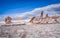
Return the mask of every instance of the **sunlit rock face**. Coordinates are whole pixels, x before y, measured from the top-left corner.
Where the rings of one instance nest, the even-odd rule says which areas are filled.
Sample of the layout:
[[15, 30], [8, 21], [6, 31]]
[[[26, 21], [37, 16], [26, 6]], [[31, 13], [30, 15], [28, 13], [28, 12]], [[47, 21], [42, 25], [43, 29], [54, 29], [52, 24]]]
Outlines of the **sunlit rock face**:
[[5, 18], [5, 23], [7, 24], [11, 23], [12, 18], [8, 16], [8, 17]]

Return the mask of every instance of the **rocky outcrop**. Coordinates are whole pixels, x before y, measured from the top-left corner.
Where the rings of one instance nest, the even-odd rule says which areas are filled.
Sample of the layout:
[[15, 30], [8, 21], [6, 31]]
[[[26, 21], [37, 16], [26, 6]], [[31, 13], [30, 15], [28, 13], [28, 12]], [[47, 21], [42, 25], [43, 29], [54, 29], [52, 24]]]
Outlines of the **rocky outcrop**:
[[8, 16], [8, 17], [5, 18], [5, 23], [7, 24], [11, 23], [12, 18]]
[[[31, 20], [29, 22], [40, 24], [39, 23], [42, 23], [42, 24], [48, 24], [50, 22], [50, 19], [52, 21], [51, 23], [54, 23], [55, 22], [55, 23], [59, 23], [59, 21], [57, 20], [59, 17], [58, 16], [49, 16], [47, 13], [46, 16], [43, 18], [43, 11], [41, 11], [41, 13], [37, 19], [35, 17], [32, 17]], [[35, 20], [34, 20], [35, 19]], [[52, 20], [53, 20], [53, 21]]]

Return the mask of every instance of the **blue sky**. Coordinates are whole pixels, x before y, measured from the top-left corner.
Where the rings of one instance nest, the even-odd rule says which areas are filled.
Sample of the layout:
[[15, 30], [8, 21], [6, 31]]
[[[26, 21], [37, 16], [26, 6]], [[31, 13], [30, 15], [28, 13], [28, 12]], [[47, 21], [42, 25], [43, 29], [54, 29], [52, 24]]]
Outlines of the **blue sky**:
[[57, 4], [60, 3], [60, 0], [0, 0], [0, 15], [11, 14], [17, 14], [27, 12], [32, 10], [36, 8], [40, 8], [45, 6], [53, 4]]

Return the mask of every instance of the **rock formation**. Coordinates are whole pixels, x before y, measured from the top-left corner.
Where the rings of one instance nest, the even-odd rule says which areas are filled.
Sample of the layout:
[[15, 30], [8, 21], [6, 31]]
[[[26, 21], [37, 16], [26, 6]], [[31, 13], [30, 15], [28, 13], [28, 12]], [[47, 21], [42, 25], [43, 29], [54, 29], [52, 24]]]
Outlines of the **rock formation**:
[[49, 14], [46, 14], [45, 21], [45, 23], [48, 23], [50, 18], [48, 15]]
[[41, 14], [39, 16], [39, 20], [43, 18], [43, 11], [41, 11]]
[[7, 24], [11, 23], [12, 18], [8, 16], [8, 17], [5, 18], [5, 23]]
[[[31, 23], [38, 23], [36, 24], [42, 23], [42, 24], [46, 23], [46, 24], [50, 22], [50, 19], [53, 19], [55, 23], [59, 23], [57, 19], [58, 18], [60, 17], [56, 16], [51, 16], [53, 17], [49, 16], [48, 15], [47, 13], [44, 19], [43, 16], [43, 12], [45, 11], [41, 11], [41, 12], [38, 18], [34, 18], [36, 17], [32, 16], [29, 21]], [[5, 23], [7, 24], [11, 23], [12, 18], [8, 16], [8, 17], [5, 18]], [[21, 18], [16, 18], [16, 20], [24, 20]]]
[[38, 19], [38, 23], [41, 23], [43, 19], [43, 11], [41, 11], [41, 13], [37, 19]]
[[56, 16], [53, 16], [50, 18], [55, 19], [53, 20], [57, 23], [58, 23], [60, 22], [56, 19], [60, 17]]
[[[37, 19], [33, 16], [32, 18], [31, 16], [31, 20], [28, 22], [37, 23], [35, 24], [43, 23], [41, 24], [46, 24], [50, 22], [49, 20], [51, 19], [55, 19], [53, 20], [57, 23], [59, 23], [57, 20], [57, 18], [60, 18], [57, 16], [51, 16], [53, 17], [48, 16], [48, 15], [47, 13], [44, 19], [43, 16], [43, 11], [41, 11], [41, 13]], [[35, 20], [34, 21], [34, 19], [35, 19]]]
[[34, 22], [32, 21], [36, 18], [33, 16], [32, 16], [29, 22]]

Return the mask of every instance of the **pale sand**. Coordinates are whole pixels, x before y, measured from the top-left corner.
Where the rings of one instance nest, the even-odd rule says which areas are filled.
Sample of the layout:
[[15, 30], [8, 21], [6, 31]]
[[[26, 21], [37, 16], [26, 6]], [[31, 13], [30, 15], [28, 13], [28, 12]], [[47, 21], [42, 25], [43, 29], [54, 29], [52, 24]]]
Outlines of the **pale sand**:
[[[1, 24], [0, 29], [0, 38], [60, 38], [60, 24], [56, 23], [58, 24], [35, 24], [29, 23], [25, 23], [25, 25], [18, 25], [20, 24], [13, 26], [13, 24], [9, 26], [2, 26]], [[59, 20], [60, 22], [60, 19]], [[4, 24], [3, 23], [3, 25], [4, 25]]]

